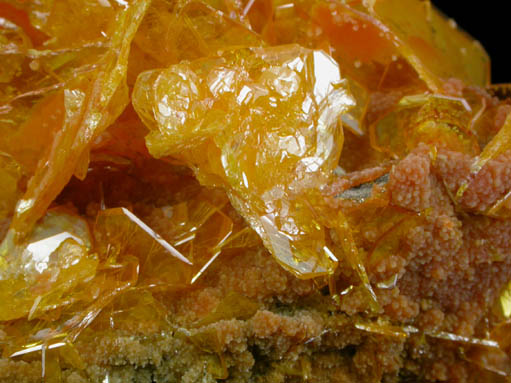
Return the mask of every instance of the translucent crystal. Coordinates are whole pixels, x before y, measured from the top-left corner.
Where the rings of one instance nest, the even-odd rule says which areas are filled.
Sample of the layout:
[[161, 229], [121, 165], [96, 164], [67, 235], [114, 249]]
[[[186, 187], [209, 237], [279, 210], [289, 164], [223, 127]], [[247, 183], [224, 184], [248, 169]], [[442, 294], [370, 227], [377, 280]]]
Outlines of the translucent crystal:
[[0, 219], [5, 218], [12, 214], [15, 205], [21, 194], [18, 184], [23, 174], [21, 167], [11, 156], [0, 152], [0, 177], [1, 181], [0, 190]]
[[139, 284], [161, 284], [175, 288], [186, 285], [189, 278], [191, 262], [182, 254], [136, 216], [124, 207], [101, 211], [98, 215], [94, 230], [100, 253], [105, 259], [106, 264], [115, 264], [123, 261], [123, 255], [128, 254], [137, 258], [137, 266], [140, 270]]
[[350, 76], [372, 89], [386, 83], [403, 84], [410, 79], [409, 75], [416, 72], [420, 77], [433, 91], [440, 90], [442, 79], [454, 77], [479, 86], [486, 86], [489, 81], [489, 59], [482, 46], [467, 35], [431, 5], [429, 1], [421, 2], [413, 0], [386, 0], [374, 2], [372, 7], [366, 7], [360, 2], [340, 2], [334, 3], [322, 0], [309, 1], [305, 0], [287, 1], [289, 0], [276, 1], [275, 22], [267, 35], [278, 42], [298, 42], [304, 45], [333, 51], [334, 56], [348, 72]]
[[[299, 295], [298, 310], [310, 308], [321, 315], [321, 334], [304, 342], [312, 342], [328, 332], [335, 343], [341, 321], [350, 331], [373, 339], [358, 346], [353, 365], [358, 369], [365, 349], [382, 336], [413, 351], [415, 341], [451, 353], [483, 377], [509, 375], [511, 295], [506, 248], [506, 220], [511, 217], [511, 191], [501, 187], [497, 198], [480, 210], [465, 212], [465, 205], [457, 203], [480, 171], [510, 149], [511, 120], [505, 85], [488, 88], [489, 61], [483, 49], [426, 1], [410, 0], [125, 0], [0, 1], [0, 334], [0, 348], [5, 358], [31, 363], [40, 359], [43, 382], [67, 380], [94, 370], [94, 363], [78, 346], [122, 333], [146, 339], [152, 336], [183, 336], [200, 350], [195, 364], [217, 379], [226, 379], [236, 358], [226, 355], [222, 337], [232, 336], [228, 320], [246, 321], [249, 335], [253, 317], [261, 307], [284, 314], [279, 330], [287, 327], [287, 294], [260, 291], [260, 277], [272, 292], [276, 283]], [[424, 210], [395, 206], [393, 173], [412, 150], [428, 144], [433, 165], [438, 148], [473, 162], [471, 172], [458, 190], [445, 190], [435, 166], [427, 167], [428, 192], [443, 197]], [[429, 260], [444, 257], [444, 245], [435, 239], [450, 240], [452, 224], [475, 246], [462, 252], [471, 259], [469, 266], [450, 258], [446, 280], [437, 286], [422, 277]], [[271, 362], [274, 374], [314, 381], [318, 360], [312, 356], [297, 356]], [[264, 246], [287, 271], [302, 279], [314, 278], [315, 292], [286, 275], [253, 275], [245, 257], [265, 255]], [[174, 318], [176, 307], [219, 299], [219, 303], [197, 319]], [[415, 163], [409, 163], [401, 183], [412, 200], [418, 193], [405, 184], [415, 176]], [[417, 325], [439, 322], [437, 332], [399, 323], [402, 317]], [[430, 366], [429, 354], [410, 361], [413, 368]], [[500, 249], [486, 242], [502, 226]], [[502, 183], [499, 175], [488, 178], [490, 187]], [[434, 227], [436, 214], [445, 214], [445, 221]], [[492, 297], [499, 297], [492, 313], [487, 312]], [[476, 322], [474, 337], [454, 333], [471, 330]], [[484, 199], [491, 191], [484, 187], [477, 198]], [[319, 293], [328, 285], [331, 297]], [[108, 352], [103, 363], [115, 363]], [[267, 260], [260, 271], [273, 265]], [[421, 292], [421, 282], [431, 287]]]
[[299, 277], [306, 278], [331, 273], [336, 266], [335, 259], [326, 248], [324, 224], [321, 220], [320, 206], [312, 208], [309, 201], [321, 186], [333, 175], [342, 147], [341, 115], [354, 104], [335, 62], [323, 52], [308, 50], [294, 45], [267, 49], [255, 48], [231, 51], [218, 58], [179, 64], [164, 70], [155, 70], [141, 74], [134, 89], [133, 102], [136, 110], [150, 130], [147, 140], [149, 151], [155, 157], [172, 156], [190, 165], [202, 183], [225, 187], [233, 204], [251, 224], [280, 263]]
[[511, 282], [506, 285], [501, 293], [499, 300], [500, 306], [503, 316], [507, 319], [511, 318]]
[[64, 211], [50, 210], [40, 224], [36, 226], [31, 236], [24, 245], [15, 245], [11, 242], [11, 238], [7, 238], [2, 247], [4, 265], [0, 265], [0, 300], [1, 304], [0, 315], [0, 320], [9, 320], [27, 316], [31, 318], [37, 317], [46, 311], [73, 303], [79, 298], [72, 292], [79, 284], [87, 282], [95, 276], [98, 263], [97, 257], [89, 253], [91, 246], [91, 240], [87, 223], [79, 217]]
[[388, 0], [372, 2], [370, 6], [362, 2], [334, 2], [322, 0], [280, 0], [275, 2], [273, 19], [262, 34], [270, 44], [297, 43], [310, 48], [321, 49], [330, 54], [339, 63], [342, 73], [355, 84], [353, 94], [357, 102], [354, 109], [343, 116], [346, 126], [358, 135], [367, 133], [365, 114], [375, 101], [386, 91], [390, 97], [394, 91], [398, 95], [419, 93], [428, 90], [441, 94], [443, 81], [452, 77], [458, 78], [469, 84], [484, 86], [489, 84], [489, 59], [482, 46], [459, 29], [431, 5], [429, 1], [421, 2], [410, 0], [403, 2]]
[[[480, 150], [476, 137], [469, 127], [469, 123], [472, 116], [472, 110], [464, 99], [438, 95], [420, 94], [403, 97], [392, 111], [385, 115], [370, 127], [373, 147], [397, 158], [403, 157], [420, 143], [425, 143], [437, 148], [445, 148], [473, 155], [478, 154]], [[442, 140], [437, 140], [440, 135]]]
[[111, 329], [130, 331], [132, 333], [138, 333], [148, 329], [155, 331], [162, 330], [162, 324], [165, 323], [165, 309], [152, 295], [149, 291], [143, 288], [134, 288], [128, 290], [122, 294], [110, 304], [104, 308], [99, 316], [98, 316], [91, 327], [96, 331]]
[[233, 224], [232, 220], [220, 211], [215, 209], [214, 213], [204, 223], [198, 230], [193, 241], [188, 244], [188, 252], [194, 265], [196, 271], [191, 280], [193, 284], [220, 254], [224, 244], [233, 232]]
[[245, 25], [238, 21], [234, 20], [227, 15], [228, 9], [223, 9], [216, 4], [208, 4], [204, 1], [192, 1], [178, 2], [173, 8], [166, 1], [156, 0], [151, 6], [134, 39], [134, 45], [158, 65], [152, 65], [148, 59], [145, 66], [160, 67], [178, 63], [185, 59], [189, 60], [216, 55], [219, 50], [223, 50], [246, 46], [260, 46], [264, 44], [263, 40]]
[[[508, 151], [511, 150], [511, 114], [508, 115], [503, 125], [497, 133], [485, 147], [479, 155], [475, 157], [471, 165], [469, 175], [467, 178], [461, 185], [457, 191], [456, 198], [460, 201], [470, 184], [470, 181], [476, 177], [483, 168], [490, 160], [494, 159]], [[511, 213], [511, 190], [500, 198], [487, 210], [486, 214], [497, 217], [508, 218]]]
[[464, 32], [431, 5], [429, 1], [419, 2], [412, 0], [386, 0], [375, 2], [374, 9], [375, 16], [394, 33], [397, 39], [399, 48], [402, 53], [414, 67], [427, 84], [433, 89], [441, 88], [441, 79], [456, 77], [474, 85], [485, 86], [489, 84], [489, 59], [483, 47]]
[[[46, 132], [46, 142], [41, 142], [34, 161], [37, 165], [23, 197], [18, 204], [12, 224], [12, 231], [22, 234], [28, 233], [37, 219], [41, 217], [51, 202], [75, 173], [82, 178], [87, 168], [88, 150], [92, 140], [122, 112], [128, 102], [125, 80], [128, 55], [131, 41], [148, 5], [149, 1], [139, 1], [124, 7], [110, 7], [107, 11], [97, 3], [84, 8], [71, 2], [62, 2], [55, 8], [52, 1], [26, 5], [30, 14], [47, 33], [54, 37], [53, 45], [49, 51], [23, 51], [11, 53], [33, 58], [60, 55], [63, 48], [67, 49], [67, 58], [58, 62], [56, 69], [71, 62], [60, 82], [50, 81], [46, 87], [31, 89], [33, 82], [26, 82], [26, 76], [19, 84], [19, 93], [8, 101], [15, 105], [27, 106], [24, 99], [26, 94], [45, 95], [49, 91], [59, 89], [56, 94], [52, 93], [48, 95], [56, 111], [52, 113], [33, 113], [22, 125], [17, 121], [27, 117], [18, 114], [23, 108], [11, 108], [13, 115], [1, 121], [16, 136], [16, 126], [29, 126], [36, 131]], [[85, 20], [90, 20], [90, 24], [78, 23], [63, 10], [80, 15], [85, 15]], [[69, 38], [78, 34], [88, 42], [76, 41], [78, 48], [71, 48]], [[101, 48], [107, 40], [108, 49]], [[33, 68], [41, 68], [37, 61]], [[0, 88], [0, 96], [6, 94]], [[43, 79], [48, 76], [41, 72]], [[90, 66], [83, 65], [86, 60]], [[46, 11], [46, 17], [41, 17]], [[73, 61], [78, 53], [78, 59]]]
[[356, 81], [363, 87], [371, 91], [383, 89], [401, 87], [410, 80], [409, 71], [414, 76], [415, 72], [403, 58], [391, 31], [377, 19], [374, 14], [368, 15], [366, 9], [362, 7], [350, 6], [341, 2], [332, 2], [321, 0], [308, 1], [304, 0], [292, 1], [283, 0], [276, 2], [275, 21], [268, 32], [268, 39], [274, 43], [286, 43], [295, 42], [308, 47], [319, 49], [323, 49], [334, 57], [341, 67], [346, 76]]

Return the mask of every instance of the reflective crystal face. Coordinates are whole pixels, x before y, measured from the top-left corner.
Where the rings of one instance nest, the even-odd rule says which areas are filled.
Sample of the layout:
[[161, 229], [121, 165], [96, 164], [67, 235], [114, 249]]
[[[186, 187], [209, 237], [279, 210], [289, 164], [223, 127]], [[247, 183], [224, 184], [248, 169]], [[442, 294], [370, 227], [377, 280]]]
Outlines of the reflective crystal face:
[[[94, 277], [98, 263], [97, 255], [89, 254], [92, 244], [89, 230], [86, 221], [65, 211], [54, 210], [48, 212], [43, 221], [39, 224], [25, 243], [17, 246], [9, 246], [9, 252], [4, 258], [0, 276], [1, 294], [3, 305], [0, 316], [0, 320], [11, 320], [23, 317], [34, 318], [49, 310], [58, 308], [63, 305], [69, 305], [78, 299], [75, 289], [79, 284], [87, 281]], [[7, 241], [2, 246], [7, 248]]]
[[259, 234], [280, 263], [298, 276], [308, 278], [333, 272], [337, 262], [334, 254], [327, 248], [325, 227], [320, 206], [309, 206], [306, 200], [321, 192], [321, 187], [329, 182], [337, 165], [342, 145], [341, 115], [355, 105], [346, 82], [342, 80], [336, 63], [323, 52], [305, 49], [295, 45], [274, 48], [256, 48], [228, 51], [218, 58], [179, 64], [164, 70], [156, 70], [142, 73], [137, 80], [133, 95], [134, 106], [144, 122], [151, 129], [146, 141], [150, 152], [155, 157], [173, 156], [191, 166], [203, 184], [225, 188], [233, 204]]
[[[151, 339], [171, 353], [174, 342], [185, 366], [186, 354], [212, 379], [242, 378], [251, 368], [242, 367], [268, 333], [277, 346], [263, 363], [284, 378], [309, 380], [339, 359], [350, 367], [335, 376], [372, 381], [400, 375], [399, 368], [438, 381], [466, 376], [509, 376], [511, 263], [511, 103], [500, 87], [489, 86], [489, 60], [483, 48], [425, 0], [341, 0], [104, 0], [0, 1], [0, 350], [3, 357], [30, 365], [40, 356], [44, 381], [62, 381], [71, 367], [78, 371], [103, 371], [112, 360], [128, 365], [143, 347], [95, 348], [97, 341], [130, 334], [127, 342]], [[232, 349], [232, 338], [246, 358], [240, 365], [232, 358]], [[357, 345], [353, 359], [338, 351], [338, 345]], [[161, 356], [139, 357], [141, 369]], [[334, 359], [316, 364], [317, 351]], [[458, 367], [443, 368], [439, 355]], [[132, 352], [125, 363], [120, 355], [126, 350]]]

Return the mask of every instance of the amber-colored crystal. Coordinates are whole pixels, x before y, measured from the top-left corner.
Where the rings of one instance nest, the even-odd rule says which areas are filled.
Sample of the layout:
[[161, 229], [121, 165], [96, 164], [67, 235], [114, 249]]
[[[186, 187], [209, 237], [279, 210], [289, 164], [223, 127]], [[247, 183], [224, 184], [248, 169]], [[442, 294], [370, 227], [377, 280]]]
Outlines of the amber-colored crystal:
[[[22, 120], [31, 127], [26, 133], [52, 130], [47, 135], [53, 136], [51, 143], [39, 142], [41, 146], [37, 155], [39, 161], [23, 197], [18, 201], [12, 225], [12, 231], [22, 234], [29, 232], [36, 220], [40, 218], [51, 202], [74, 174], [84, 178], [83, 168], [87, 168], [89, 148], [92, 140], [118, 117], [129, 101], [125, 81], [128, 55], [131, 41], [148, 5], [148, 1], [141, 1], [128, 7], [109, 8], [107, 13], [100, 4], [87, 7], [78, 6], [66, 2], [55, 8], [48, 1], [35, 5], [27, 4], [29, 14], [35, 19], [34, 23], [44, 29], [52, 38], [52, 46], [41, 52], [41, 62], [37, 51], [33, 54], [25, 49], [7, 53], [7, 57], [19, 54], [27, 63], [31, 58], [32, 68], [41, 69], [36, 78], [27, 83], [28, 76], [21, 76], [14, 91], [8, 88], [2, 91], [2, 99], [15, 105], [20, 104], [20, 108], [12, 108], [2, 123], [16, 127]], [[51, 93], [47, 97], [55, 99], [52, 109], [61, 110], [58, 117], [35, 109], [32, 115], [26, 108], [22, 116], [17, 114], [27, 106], [26, 98], [34, 93], [40, 97], [57, 88], [58, 96]], [[87, 15], [79, 24], [69, 17], [69, 12]], [[62, 56], [56, 61], [53, 51]], [[78, 35], [82, 40], [75, 41], [73, 35]], [[70, 37], [77, 48], [70, 46]], [[35, 90], [30, 87], [40, 81]], [[46, 18], [40, 18], [43, 13], [47, 13]], [[51, 62], [44, 62], [47, 56]]]
[[[172, 381], [253, 380], [362, 381], [390, 381], [409, 374], [429, 380], [494, 381], [511, 376], [509, 335], [511, 311], [511, 102], [503, 86], [489, 87], [489, 60], [483, 48], [427, 1], [413, 0], [85, 0], [0, 1], [0, 365], [39, 366], [44, 382], [118, 379], [132, 365], [136, 373], [172, 367]], [[142, 342], [155, 342], [141, 358]], [[8, 380], [16, 368], [5, 367]]]
[[19, 183], [23, 174], [20, 165], [9, 155], [0, 153], [0, 177], [2, 180], [2, 186], [0, 190], [0, 219], [3, 219], [10, 215], [12, 208], [20, 197]]
[[175, 286], [186, 284], [186, 269], [180, 266], [191, 265], [190, 261], [183, 255], [126, 208], [117, 208], [103, 211], [98, 214], [95, 226], [96, 240], [101, 253], [105, 258], [105, 266], [122, 261], [123, 255], [128, 254], [137, 258], [139, 273], [144, 274], [149, 277], [155, 275], [154, 268], [159, 268], [170, 275], [160, 275], [164, 283]]
[[[25, 245], [8, 247], [9, 252], [3, 260], [4, 264], [1, 271], [1, 299], [5, 305], [0, 314], [0, 320], [11, 320], [26, 316], [30, 319], [38, 316], [45, 311], [55, 309], [64, 304], [71, 304], [76, 299], [73, 295], [73, 291], [77, 285], [90, 279], [95, 275], [98, 262], [97, 257], [89, 253], [91, 246], [91, 238], [86, 222], [80, 218], [64, 212], [56, 211], [49, 211], [41, 223], [36, 227], [27, 241]], [[4, 251], [7, 246], [4, 241]]]
[[[464, 99], [435, 95], [420, 95], [406, 96], [399, 101], [395, 109], [371, 126], [371, 135], [373, 139], [373, 145], [382, 151], [386, 152], [395, 157], [402, 157], [421, 143], [426, 143], [473, 155], [479, 154], [480, 149], [474, 132], [469, 129], [469, 124], [472, 111], [469, 105]], [[442, 142], [437, 142], [439, 135], [443, 137]]]
[[321, 223], [321, 206], [311, 206], [309, 201], [332, 176], [342, 147], [342, 133], [339, 129], [339, 120], [342, 113], [354, 104], [345, 84], [341, 79], [337, 65], [322, 52], [303, 49], [296, 45], [274, 49], [248, 49], [229, 52], [217, 59], [179, 64], [164, 70], [157, 70], [141, 74], [134, 89], [134, 106], [151, 131], [147, 139], [149, 152], [156, 157], [172, 155], [193, 167], [200, 181], [208, 185], [225, 187], [233, 203], [261, 236], [279, 262], [299, 276], [308, 278], [332, 272], [336, 265], [335, 257], [325, 242], [325, 223]]

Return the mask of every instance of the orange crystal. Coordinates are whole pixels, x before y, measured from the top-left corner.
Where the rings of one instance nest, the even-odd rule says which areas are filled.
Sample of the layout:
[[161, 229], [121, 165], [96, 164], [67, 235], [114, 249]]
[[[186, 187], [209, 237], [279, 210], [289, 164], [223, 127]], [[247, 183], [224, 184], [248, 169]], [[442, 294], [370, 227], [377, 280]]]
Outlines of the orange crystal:
[[258, 233], [280, 263], [298, 276], [308, 278], [332, 273], [338, 261], [327, 244], [324, 214], [316, 202], [321, 186], [330, 182], [339, 157], [342, 144], [342, 132], [339, 125], [340, 116], [353, 105], [346, 83], [342, 81], [336, 64], [323, 52], [304, 49], [297, 46], [231, 51], [216, 59], [179, 64], [168, 69], [145, 72], [140, 75], [134, 88], [133, 101], [136, 110], [150, 130], [147, 140], [149, 151], [155, 157], [173, 156], [193, 168], [199, 180], [206, 185], [225, 187], [232, 203]]
[[[205, 354], [203, 372], [215, 379], [228, 379], [231, 366], [225, 357], [227, 336], [214, 326], [268, 316], [258, 331], [277, 331], [271, 300], [281, 300], [282, 290], [266, 296], [250, 290], [253, 280], [263, 279], [271, 286], [278, 273], [254, 277], [262, 268], [240, 273], [234, 283], [225, 267], [248, 255], [269, 254], [303, 286], [311, 280], [317, 288], [299, 304], [321, 314], [321, 326], [332, 326], [313, 338], [297, 341], [297, 352], [321, 340], [322, 334], [337, 335], [339, 323], [347, 322], [350, 330], [406, 344], [410, 364], [443, 379], [441, 368], [433, 369], [419, 347], [462, 350], [460, 359], [485, 379], [511, 375], [509, 356], [511, 199], [511, 101], [494, 99], [483, 89], [489, 85], [489, 60], [483, 48], [425, 0], [244, 0], [14, 1], [0, 1], [0, 348], [3, 357], [30, 362], [40, 357], [44, 382], [62, 382], [65, 368], [83, 372], [93, 359], [84, 350], [97, 333], [107, 338], [123, 332], [144, 337], [166, 334], [185, 339]], [[291, 362], [272, 362], [277, 375], [313, 379], [318, 369], [311, 355], [296, 354]], [[230, 287], [221, 298], [211, 284], [215, 277]], [[384, 367], [375, 360], [374, 381], [382, 377]], [[320, 297], [318, 290], [328, 285], [333, 299]], [[363, 347], [354, 356], [365, 369]], [[180, 304], [194, 317], [178, 317]]]
[[[62, 3], [58, 8], [46, 3], [27, 5], [28, 11], [52, 38], [47, 51], [38, 52], [22, 47], [6, 54], [8, 58], [21, 57], [25, 62], [31, 60], [32, 67], [41, 69], [36, 78], [27, 83], [28, 76], [20, 76], [15, 89], [6, 88], [0, 92], [5, 105], [11, 104], [3, 121], [10, 128], [19, 126], [21, 121], [27, 126], [27, 133], [51, 130], [45, 135], [52, 137], [49, 142], [42, 142], [37, 154], [38, 162], [22, 199], [18, 201], [11, 229], [21, 235], [27, 234], [69, 180], [74, 173], [84, 178], [88, 163], [88, 149], [92, 140], [118, 117], [128, 102], [128, 93], [125, 82], [128, 55], [131, 41], [148, 5], [148, 1], [141, 1], [129, 7], [111, 8], [106, 13], [101, 5], [84, 8], [68, 3]], [[33, 95], [42, 97], [41, 104], [46, 102], [45, 96], [55, 100], [50, 109], [61, 110], [58, 117], [36, 108], [31, 116], [25, 99]], [[84, 23], [77, 23], [67, 16], [70, 10], [86, 16]], [[2, 137], [1, 147], [7, 144], [10, 137], [8, 133]], [[80, 36], [84, 41], [75, 41], [74, 35]], [[49, 14], [43, 19], [36, 19], [46, 12]], [[76, 49], [69, 43], [69, 38], [73, 39]], [[31, 89], [34, 83], [40, 82], [35, 90]], [[57, 94], [50, 93], [57, 88]]]

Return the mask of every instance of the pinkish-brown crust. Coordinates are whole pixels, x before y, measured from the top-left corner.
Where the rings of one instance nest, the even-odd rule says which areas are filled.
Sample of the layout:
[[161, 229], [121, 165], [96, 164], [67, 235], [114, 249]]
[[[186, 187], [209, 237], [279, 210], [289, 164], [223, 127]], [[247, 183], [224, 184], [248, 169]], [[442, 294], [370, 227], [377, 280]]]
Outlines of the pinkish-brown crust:
[[[63, 366], [63, 381], [73, 383], [100, 380], [107, 373], [135, 381], [142, 379], [143, 369], [175, 381], [194, 382], [220, 360], [228, 370], [230, 382], [284, 382], [310, 375], [309, 382], [367, 382], [396, 379], [401, 369], [430, 380], [470, 381], [471, 366], [457, 356], [457, 348], [438, 341], [385, 336], [355, 328], [355, 323], [367, 321], [367, 296], [363, 288], [341, 297], [338, 307], [330, 300], [326, 286], [319, 292], [318, 285], [325, 286], [324, 281], [299, 280], [280, 267], [267, 251], [260, 246], [242, 251], [231, 251], [221, 255], [192, 288], [184, 292], [154, 294], [167, 311], [165, 320], [125, 320], [121, 328], [98, 325], [110, 323], [108, 307], [75, 344], [87, 366], [85, 372]], [[413, 325], [422, 331], [447, 331], [465, 336], [480, 336], [478, 326], [502, 287], [511, 277], [511, 222], [479, 215], [511, 187], [510, 153], [489, 162], [472, 181], [459, 203], [452, 198], [469, 174], [472, 157], [441, 149], [435, 157], [426, 145], [421, 145], [391, 168], [379, 167], [350, 174], [335, 181], [325, 193], [333, 208], [344, 210], [348, 214], [356, 209], [376, 211], [386, 204], [409, 217], [419, 217], [402, 232], [401, 253], [383, 258], [367, 270], [383, 311], [379, 315], [393, 323]], [[203, 327], [199, 323], [216, 309], [231, 292], [257, 303], [259, 309], [249, 318], [220, 319]], [[38, 382], [41, 363], [1, 359], [0, 382]], [[162, 208], [170, 202], [159, 197], [155, 204], [139, 202], [134, 208], [138, 215], [165, 238], [170, 226]], [[338, 198], [339, 193], [382, 176], [390, 168], [388, 183], [373, 184], [371, 196], [364, 201], [346, 201]], [[378, 228], [369, 227], [367, 232], [354, 234], [362, 240], [359, 249], [362, 256], [369, 253], [381, 234]], [[358, 281], [350, 266], [341, 261], [337, 279], [339, 286]], [[214, 334], [216, 353], [201, 344], [202, 334]], [[130, 199], [130, 182], [115, 192], [116, 197]], [[93, 218], [100, 207], [96, 201], [85, 205], [86, 213]], [[395, 286], [378, 289], [377, 284], [394, 276], [398, 278]], [[241, 218], [233, 211], [228, 211], [234, 222], [241, 223]], [[461, 214], [460, 207], [471, 212]]]

